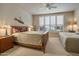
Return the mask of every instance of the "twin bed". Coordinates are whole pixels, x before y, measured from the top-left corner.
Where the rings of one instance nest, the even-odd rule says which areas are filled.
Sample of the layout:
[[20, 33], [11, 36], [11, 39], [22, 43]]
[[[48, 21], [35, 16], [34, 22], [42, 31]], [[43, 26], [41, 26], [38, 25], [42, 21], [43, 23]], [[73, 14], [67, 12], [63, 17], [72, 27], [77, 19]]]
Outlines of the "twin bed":
[[59, 33], [60, 39], [60, 41], [62, 45], [64, 48], [65, 50], [66, 48], [66, 51], [72, 52], [79, 53], [79, 34], [75, 33], [65, 32], [61, 32]]
[[61, 43], [64, 48], [66, 47], [67, 39], [68, 41], [70, 37], [71, 38], [70, 41], [73, 37], [76, 41], [77, 37], [79, 40], [79, 35], [75, 33], [64, 32], [60, 32], [59, 34], [60, 40]]

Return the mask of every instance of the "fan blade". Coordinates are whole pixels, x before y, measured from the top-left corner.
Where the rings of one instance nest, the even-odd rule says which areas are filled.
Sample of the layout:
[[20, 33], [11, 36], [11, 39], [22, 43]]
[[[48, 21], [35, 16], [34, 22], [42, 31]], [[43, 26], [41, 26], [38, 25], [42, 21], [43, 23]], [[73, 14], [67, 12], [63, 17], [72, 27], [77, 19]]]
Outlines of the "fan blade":
[[58, 8], [55, 6], [51, 6], [51, 8]]

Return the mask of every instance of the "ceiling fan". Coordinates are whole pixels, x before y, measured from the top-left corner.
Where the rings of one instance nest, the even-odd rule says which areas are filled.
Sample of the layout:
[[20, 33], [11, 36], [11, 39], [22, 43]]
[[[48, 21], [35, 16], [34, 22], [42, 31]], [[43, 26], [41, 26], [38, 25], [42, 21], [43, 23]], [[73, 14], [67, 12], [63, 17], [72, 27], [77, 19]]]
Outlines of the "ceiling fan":
[[57, 8], [57, 6], [53, 5], [56, 3], [44, 3], [44, 6], [49, 9], [49, 10], [53, 8]]

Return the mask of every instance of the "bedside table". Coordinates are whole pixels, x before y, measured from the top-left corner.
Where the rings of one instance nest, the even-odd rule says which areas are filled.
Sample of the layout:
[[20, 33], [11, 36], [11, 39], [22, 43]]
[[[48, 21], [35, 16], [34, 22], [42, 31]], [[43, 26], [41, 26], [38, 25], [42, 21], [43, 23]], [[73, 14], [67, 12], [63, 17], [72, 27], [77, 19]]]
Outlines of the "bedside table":
[[1, 37], [0, 40], [0, 53], [1, 53], [13, 47], [13, 36], [4, 36], [6, 37]]

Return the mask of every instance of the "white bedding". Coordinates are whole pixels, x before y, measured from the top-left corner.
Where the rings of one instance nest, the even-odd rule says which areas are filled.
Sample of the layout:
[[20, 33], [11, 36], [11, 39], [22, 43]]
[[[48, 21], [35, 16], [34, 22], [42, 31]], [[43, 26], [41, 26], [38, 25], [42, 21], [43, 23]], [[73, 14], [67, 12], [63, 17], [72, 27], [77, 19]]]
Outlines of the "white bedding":
[[65, 48], [66, 39], [71, 37], [72, 38], [79, 38], [79, 35], [75, 34], [77, 33], [71, 33], [65, 32], [61, 32], [59, 33], [60, 37], [60, 41], [63, 47]]
[[44, 33], [45, 32], [32, 31], [28, 32], [24, 32], [12, 34], [17, 38], [15, 41], [21, 43], [27, 44], [38, 45], [42, 45], [42, 36]]

